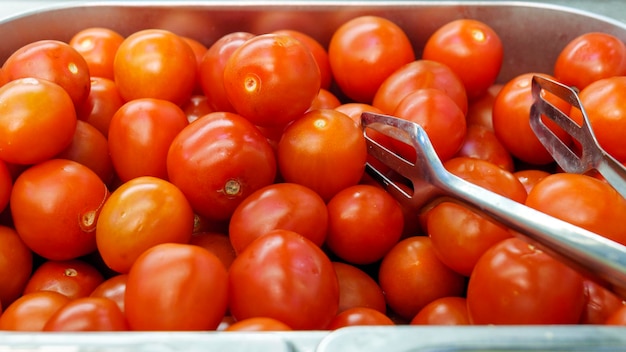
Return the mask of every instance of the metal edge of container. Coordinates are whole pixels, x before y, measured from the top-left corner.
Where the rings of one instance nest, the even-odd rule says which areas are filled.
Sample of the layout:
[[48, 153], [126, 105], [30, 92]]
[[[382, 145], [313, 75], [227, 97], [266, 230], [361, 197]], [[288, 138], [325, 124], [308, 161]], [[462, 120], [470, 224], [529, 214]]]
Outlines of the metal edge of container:
[[[502, 35], [506, 58], [500, 80], [505, 80], [523, 71], [549, 72], [549, 65], [565, 42], [584, 32], [600, 30], [611, 33], [626, 41], [626, 24], [588, 11], [559, 5], [528, 2], [496, 1], [446, 1], [442, 2], [412, 1], [156, 1], [79, 1], [51, 5], [7, 16], [0, 10], [0, 32], [4, 41], [0, 51], [0, 62], [21, 45], [40, 39], [68, 40], [78, 29], [93, 25], [109, 26], [125, 34], [141, 28], [165, 28], [195, 37], [207, 44], [234, 28], [256, 32], [269, 31], [278, 19], [288, 19], [297, 25], [320, 29], [320, 23], [329, 25], [313, 34], [322, 42], [328, 41], [332, 29], [348, 18], [363, 14], [375, 14], [387, 17], [399, 23], [412, 37], [414, 45], [419, 48], [433, 30], [447, 21], [462, 17], [479, 19], [488, 23]], [[76, 333], [22, 333], [0, 332], [0, 351], [219, 351], [223, 350], [244, 351], [374, 351], [383, 349], [389, 351], [562, 350], [617, 350], [626, 348], [626, 334], [623, 328], [595, 326], [423, 327], [397, 326], [393, 327], [350, 327], [331, 332], [318, 331], [268, 333], [172, 332]], [[266, 21], [255, 21], [266, 16]]]

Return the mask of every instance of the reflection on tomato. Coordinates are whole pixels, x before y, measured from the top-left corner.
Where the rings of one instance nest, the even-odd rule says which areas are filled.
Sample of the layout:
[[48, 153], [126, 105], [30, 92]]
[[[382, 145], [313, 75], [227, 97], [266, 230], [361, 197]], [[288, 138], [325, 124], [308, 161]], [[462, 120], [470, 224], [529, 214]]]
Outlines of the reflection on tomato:
[[107, 298], [97, 297], [84, 297], [69, 302], [54, 313], [49, 319], [43, 327], [43, 331], [124, 331], [128, 330], [128, 324], [124, 315], [115, 302]]
[[21, 331], [33, 331], [31, 332], [43, 331], [44, 326], [51, 316], [62, 307], [71, 301], [71, 299], [60, 293], [52, 291], [36, 291], [38, 292], [25, 293], [6, 308], [0, 317], [0, 330]]

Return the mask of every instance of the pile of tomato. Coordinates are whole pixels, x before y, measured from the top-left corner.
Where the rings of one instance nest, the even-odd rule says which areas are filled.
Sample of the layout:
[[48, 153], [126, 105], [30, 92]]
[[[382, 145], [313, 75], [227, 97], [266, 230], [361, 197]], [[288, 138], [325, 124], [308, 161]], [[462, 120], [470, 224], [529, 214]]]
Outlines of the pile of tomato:
[[[577, 88], [601, 145], [621, 162], [626, 162], [626, 45], [613, 35], [588, 32], [563, 47], [552, 72], [527, 72], [505, 82], [496, 82], [505, 55], [499, 35], [485, 23], [467, 18], [450, 22], [433, 33], [423, 48], [415, 48], [403, 28], [383, 17], [361, 16], [345, 21], [325, 44], [302, 32], [286, 29], [268, 33], [233, 32], [207, 44], [161, 29], [140, 30], [125, 37], [108, 28], [85, 28], [67, 42], [46, 39], [17, 48], [0, 70], [0, 330], [43, 331], [134, 330], [330, 330], [350, 325], [585, 324], [626, 324], [624, 299], [515, 236], [514, 232], [456, 203], [441, 202], [418, 209], [406, 209], [364, 172], [369, 159], [360, 119], [363, 110], [387, 114], [421, 123], [449, 172], [521, 203], [626, 245], [626, 201], [599, 176], [562, 173], [528, 126], [532, 75], [544, 75]], [[403, 142], [376, 135], [392, 150], [410, 159], [415, 154]], [[581, 112], [543, 91], [553, 104], [577, 120]], [[578, 145], [557, 127], [549, 126], [575, 149]]]

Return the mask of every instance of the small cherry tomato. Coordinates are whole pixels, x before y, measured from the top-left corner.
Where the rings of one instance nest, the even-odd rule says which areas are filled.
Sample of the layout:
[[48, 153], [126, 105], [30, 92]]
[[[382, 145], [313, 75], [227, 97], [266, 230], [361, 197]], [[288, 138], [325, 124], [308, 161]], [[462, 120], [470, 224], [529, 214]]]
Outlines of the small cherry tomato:
[[213, 220], [228, 220], [237, 206], [249, 195], [255, 191], [274, 182], [277, 168], [274, 151], [265, 137], [256, 127], [240, 115], [226, 112], [215, 112], [204, 116], [187, 126], [174, 138], [169, 149], [167, 159], [167, 168], [170, 181], [182, 190], [196, 213]]
[[367, 153], [365, 139], [359, 126], [344, 114], [334, 110], [314, 110], [307, 113], [286, 128], [278, 145], [278, 164], [282, 177], [288, 182], [297, 183], [308, 187], [316, 191], [326, 202], [339, 191], [349, 186], [356, 185], [360, 180], [364, 170]]
[[466, 299], [462, 297], [444, 297], [433, 301], [424, 307], [410, 322], [411, 325], [470, 325]]
[[535, 184], [536, 184], [545, 177], [550, 175], [550, 173], [546, 171], [542, 170], [534, 169], [528, 169], [524, 170], [521, 170], [514, 172], [514, 176], [520, 181], [525, 188], [528, 194], [531, 191]]
[[215, 330], [222, 320], [227, 310], [228, 298], [228, 274], [221, 261], [207, 250], [195, 245], [167, 243], [154, 246], [143, 253], [134, 263], [127, 277], [125, 300], [125, 313], [132, 330], [149, 330], [170, 331], [193, 330]]
[[61, 308], [71, 301], [71, 299], [60, 293], [52, 291], [36, 291], [38, 292], [26, 293], [20, 297], [7, 307], [0, 316], [0, 330], [41, 332], [49, 318], [57, 312]]
[[102, 274], [93, 266], [82, 260], [74, 259], [76, 260], [58, 261], [47, 261], [40, 265], [33, 273], [24, 289], [24, 294], [39, 291], [53, 291], [61, 293], [71, 299], [75, 299], [89, 296], [94, 289], [104, 281]]
[[379, 87], [387, 77], [399, 68], [416, 59], [411, 42], [403, 29], [388, 19], [376, 16], [360, 16], [345, 22], [335, 31], [331, 38], [328, 49], [329, 60], [334, 79], [343, 93], [355, 102], [364, 103], [371, 103]]
[[107, 187], [97, 174], [87, 167], [74, 161], [63, 159], [52, 159], [27, 169], [16, 179], [11, 196], [10, 205], [16, 230], [26, 245], [34, 252], [47, 259], [54, 260], [62, 260], [73, 259], [90, 253], [96, 249], [96, 224], [102, 206], [109, 195]]
[[393, 321], [383, 313], [375, 309], [364, 307], [354, 307], [337, 314], [329, 324], [327, 329], [334, 330], [344, 327], [351, 326], [373, 326], [396, 325]]
[[115, 302], [118, 306], [121, 312], [124, 312], [125, 308], [124, 305], [124, 301], [126, 286], [128, 275], [126, 274], [120, 274], [111, 277], [105, 280], [101, 283], [90, 293], [89, 297], [100, 297], [109, 299]]
[[141, 176], [133, 179], [123, 184], [115, 190], [103, 205], [96, 226], [96, 241], [98, 250], [107, 266], [119, 273], [127, 273], [136, 259], [146, 250], [160, 243], [187, 243], [191, 238], [194, 222], [194, 216], [192, 208], [182, 192], [170, 182], [150, 176]]
[[368, 307], [379, 311], [386, 314], [386, 307], [385, 298], [382, 290], [376, 281], [364, 271], [355, 266], [341, 262], [332, 262], [336, 274], [338, 279], [340, 295], [338, 313], [342, 312], [349, 308], [356, 307]]
[[302, 185], [290, 183], [277, 183], [261, 188], [249, 196], [235, 209], [229, 224], [229, 238], [236, 252], [241, 253], [247, 245], [257, 238], [274, 229], [282, 229], [297, 232], [321, 247], [326, 239], [328, 228], [328, 211], [325, 202], [316, 192]]
[[227, 270], [231, 267], [230, 266], [236, 257], [236, 253], [231, 243], [229, 236], [220, 233], [210, 232], [199, 232], [193, 234], [189, 242], [191, 244], [199, 246], [207, 250], [217, 256], [222, 262]]
[[491, 162], [508, 171], [514, 172], [514, 162], [512, 156], [497, 138], [493, 132], [486, 127], [478, 125], [468, 125], [465, 139], [456, 156], [462, 156], [475, 158]]
[[113, 70], [113, 64], [116, 52], [124, 39], [122, 35], [112, 29], [100, 27], [90, 27], [79, 31], [70, 39], [69, 45], [77, 51], [85, 60], [89, 69], [90, 76], [95, 77], [100, 77], [110, 79], [114, 79]]
[[14, 229], [4, 226], [0, 226], [0, 306], [6, 308], [21, 295], [27, 283], [30, 278], [33, 266], [33, 255], [31, 251], [25, 244]]
[[236, 322], [228, 326], [224, 331], [288, 331], [292, 330], [289, 326], [275, 319], [266, 317], [251, 317]]
[[128, 331], [128, 324], [124, 315], [115, 302], [107, 298], [97, 297], [82, 297], [69, 302], [54, 313], [49, 319], [43, 327], [43, 331]]
[[337, 313], [339, 298], [339, 286], [331, 261], [319, 247], [304, 237], [292, 231], [278, 229], [270, 232], [250, 243], [243, 252], [239, 254], [231, 266], [229, 273], [229, 306], [231, 314], [238, 320], [254, 317], [268, 317], [276, 319], [296, 330], [317, 330], [325, 328]]
[[586, 278], [584, 282], [585, 290], [585, 307], [583, 310], [579, 323], [582, 324], [596, 324], [594, 325], [604, 324], [609, 318], [612, 315], [626, 303], [615, 294], [591, 280]]
[[97, 128], [105, 137], [108, 136], [110, 121], [117, 110], [123, 106], [124, 102], [114, 81], [111, 79], [96, 77], [91, 77], [91, 88], [90, 93], [84, 104], [76, 108], [78, 119], [85, 121]]
[[236, 111], [256, 125], [266, 127], [283, 126], [299, 117], [310, 107], [320, 88], [321, 77], [319, 68], [309, 48], [292, 36], [275, 34], [264, 34], [252, 38], [243, 43], [231, 54], [224, 68], [224, 85], [227, 97]]
[[179, 36], [169, 31], [157, 29], [144, 29], [136, 32], [125, 38], [117, 50], [114, 60], [114, 78], [121, 96], [127, 101], [142, 98], [150, 98], [167, 100], [179, 105], [185, 103], [191, 96], [195, 86], [197, 65], [195, 55], [189, 45]]
[[487, 90], [496, 80], [502, 66], [504, 52], [502, 42], [497, 32], [484, 22], [472, 19], [458, 19], [443, 25], [430, 36], [425, 44], [422, 57], [425, 59], [440, 62], [450, 67], [460, 78], [466, 89], [467, 95], [470, 100], [477, 98], [484, 94]]

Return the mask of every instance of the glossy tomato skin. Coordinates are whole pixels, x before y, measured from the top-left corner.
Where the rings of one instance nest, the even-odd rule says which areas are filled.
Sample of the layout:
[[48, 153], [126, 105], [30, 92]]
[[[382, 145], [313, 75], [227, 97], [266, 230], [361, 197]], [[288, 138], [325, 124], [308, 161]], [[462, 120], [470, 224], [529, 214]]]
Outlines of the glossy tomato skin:
[[167, 169], [166, 164], [167, 154], [171, 143], [180, 131], [188, 125], [187, 117], [182, 109], [170, 101], [159, 99], [144, 98], [133, 100], [123, 105], [111, 118], [108, 134], [108, 140], [110, 155], [118, 177], [124, 182], [140, 176], [152, 176], [167, 180]]
[[278, 183], [261, 188], [249, 196], [235, 209], [229, 224], [229, 236], [234, 248], [237, 253], [241, 253], [247, 245], [257, 238], [274, 229], [284, 229], [299, 233], [321, 247], [326, 239], [328, 227], [328, 214], [326, 203], [316, 192], [302, 185], [291, 183]]
[[[396, 107], [392, 115], [417, 123], [425, 130], [433, 147], [441, 160], [444, 161], [449, 159], [456, 154], [462, 145], [466, 134], [467, 128], [465, 116], [456, 103], [442, 90], [431, 88], [424, 88], [410, 93], [401, 100]], [[402, 150], [401, 154], [410, 160], [414, 160], [415, 151], [413, 147], [408, 147], [404, 142], [396, 142], [395, 145]]]
[[538, 182], [529, 193], [525, 205], [560, 219], [569, 222], [620, 243], [626, 244], [626, 229], [621, 225], [626, 215], [626, 201], [608, 184], [593, 177], [577, 174], [560, 173], [550, 175]]
[[125, 313], [132, 330], [178, 331], [185, 330], [216, 330], [226, 312], [228, 301], [228, 275], [222, 263], [216, 256], [202, 248], [193, 245], [168, 243], [155, 246], [143, 253], [136, 261], [128, 274], [125, 298]]
[[433, 301], [424, 307], [410, 322], [411, 325], [470, 325], [469, 317], [467, 309], [467, 303], [465, 297], [444, 297]]
[[331, 38], [328, 49], [329, 60], [334, 79], [343, 93], [355, 102], [364, 103], [371, 103], [378, 88], [389, 75], [402, 66], [414, 60], [415, 56], [412, 45], [403, 29], [387, 19], [376, 16], [361, 16], [345, 22], [335, 31]]
[[234, 261], [229, 272], [230, 313], [238, 320], [260, 316], [270, 317], [283, 322], [295, 330], [316, 330], [325, 328], [337, 312], [339, 300], [339, 288], [336, 275], [330, 260], [318, 246], [297, 233], [285, 230], [274, 230], [252, 242]]
[[381, 262], [378, 274], [379, 283], [384, 292], [388, 306], [403, 319], [409, 321], [425, 306], [436, 299], [449, 296], [461, 296], [465, 288], [465, 278], [448, 267], [439, 260], [435, 252], [430, 239], [424, 236], [413, 236], [405, 239], [397, 243], [386, 255]]
[[528, 169], [524, 170], [521, 170], [514, 172], [514, 176], [520, 181], [525, 188], [528, 194], [536, 184], [544, 178], [550, 175], [550, 173], [546, 171], [537, 169]]
[[124, 303], [124, 299], [128, 274], [119, 274], [106, 279], [93, 289], [89, 296], [92, 297], [99, 297], [106, 298], [115, 302], [122, 313], [124, 312], [125, 308]]
[[574, 86], [580, 90], [584, 88], [595, 81], [609, 77], [626, 75], [626, 44], [620, 39], [611, 34], [598, 32], [590, 32], [581, 35], [573, 39], [565, 45], [559, 54], [554, 64], [554, 76], [561, 82], [569, 86]]
[[581, 324], [603, 324], [619, 309], [626, 304], [619, 296], [593, 281], [589, 279], [585, 279], [584, 283], [585, 291], [585, 306], [579, 322]]
[[69, 40], [68, 44], [78, 52], [85, 60], [89, 69], [90, 76], [95, 77], [100, 77], [110, 79], [114, 79], [113, 68], [113, 64], [116, 52], [124, 39], [122, 35], [112, 29], [99, 27], [90, 27], [79, 31]]
[[75, 260], [57, 261], [47, 261], [40, 265], [33, 273], [24, 289], [24, 294], [40, 291], [54, 291], [62, 294], [73, 300], [79, 298], [89, 296], [94, 289], [104, 281], [102, 274], [92, 265], [82, 260], [74, 259]]
[[278, 164], [281, 176], [288, 182], [301, 184], [315, 190], [326, 202], [342, 189], [357, 184], [361, 178], [364, 170], [367, 153], [365, 139], [359, 126], [344, 114], [334, 110], [323, 110], [311, 110], [286, 128], [278, 144]]
[[438, 89], [443, 91], [452, 98], [462, 112], [466, 114], [468, 110], [468, 103], [467, 94], [463, 83], [455, 72], [446, 65], [436, 61], [420, 59], [409, 63], [396, 70], [385, 79], [376, 92], [372, 104], [387, 114], [391, 114], [403, 98], [410, 93], [419, 89], [430, 88]]
[[580, 274], [531, 245], [517, 238], [511, 238], [498, 243], [492, 247], [480, 258], [470, 278], [467, 291], [467, 302], [470, 319], [473, 324], [576, 324], [579, 320], [585, 303], [583, 278]]
[[[545, 165], [554, 161], [551, 155], [537, 138], [530, 126], [530, 107], [534, 100], [531, 94], [531, 81], [534, 74], [553, 79], [551, 76], [539, 73], [524, 73], [508, 81], [499, 92], [493, 104], [492, 121], [494, 131], [499, 140], [512, 155], [520, 160], [533, 165]], [[560, 110], [567, 114], [570, 108], [569, 104], [548, 92], [543, 91], [544, 98]], [[546, 118], [541, 117], [545, 124], [567, 145], [572, 138], [553, 122]]]
[[121, 96], [127, 101], [142, 98], [151, 98], [167, 100], [179, 105], [185, 103], [190, 97], [195, 86], [197, 65], [195, 54], [186, 42], [179, 36], [169, 31], [157, 29], [148, 29], [138, 31], [125, 38], [118, 48], [114, 60], [114, 78]]
[[46, 323], [54, 313], [71, 301], [71, 299], [60, 293], [52, 291], [39, 291], [31, 293], [26, 293], [20, 297], [5, 309], [0, 317], [0, 330], [19, 331], [27, 331], [38, 332], [42, 331]]
[[288, 331], [292, 330], [289, 326], [276, 319], [265, 317], [253, 317], [238, 321], [228, 326], [224, 331]]
[[193, 234], [189, 242], [191, 244], [199, 246], [207, 250], [217, 256], [222, 262], [227, 270], [229, 269], [237, 254], [229, 238], [229, 236], [221, 233], [211, 232], [199, 232]]
[[91, 88], [90, 93], [86, 100], [80, 107], [76, 108], [77, 118], [87, 122], [97, 128], [104, 136], [108, 136], [108, 132], [111, 118], [115, 113], [124, 103], [124, 102], [115, 83], [112, 79], [97, 77], [91, 77]]
[[386, 314], [386, 304], [384, 295], [382, 290], [376, 281], [364, 271], [355, 266], [342, 262], [332, 261], [338, 279], [340, 296], [338, 314], [352, 307], [368, 307], [379, 311]]
[[96, 249], [95, 234], [96, 224], [101, 208], [109, 194], [106, 186], [97, 174], [87, 167], [74, 161], [63, 159], [52, 159], [31, 167], [25, 171], [16, 179], [11, 197], [11, 209], [16, 230], [25, 243], [36, 253], [49, 260], [68, 260], [90, 253]]
[[119, 273], [128, 273], [134, 261], [146, 250], [158, 244], [167, 242], [174, 243], [187, 243], [191, 238], [194, 221], [194, 213], [189, 203], [182, 192], [170, 182], [152, 176], [141, 176], [133, 179], [123, 184], [114, 191], [104, 204], [96, 225], [96, 241], [98, 250], [107, 266]]
[[109, 152], [109, 144], [107, 139], [97, 128], [82, 120], [78, 120], [72, 141], [63, 151], [55, 156], [55, 158], [66, 159], [74, 161], [86, 166], [96, 173], [105, 184], [109, 185], [115, 175], [115, 173]]
[[352, 326], [391, 326], [395, 324], [389, 317], [377, 310], [365, 307], [352, 307], [336, 315], [328, 326], [328, 330], [335, 330], [343, 327]]
[[167, 161], [168, 176], [171, 182], [182, 190], [195, 212], [210, 219], [217, 220], [228, 220], [241, 201], [255, 191], [274, 182], [277, 168], [275, 154], [268, 141], [254, 125], [240, 115], [226, 112], [215, 112], [202, 117], [186, 127], [174, 138], [168, 152]]
[[[61, 86], [43, 79], [31, 78], [23, 78], [9, 82], [0, 88], [0, 159], [10, 163], [23, 164], [34, 164], [50, 159], [69, 145], [73, 137], [76, 126], [76, 114], [71, 98]], [[38, 104], [31, 103], [36, 100]]]
[[74, 106], [78, 107], [84, 102], [90, 92], [90, 74], [88, 65], [83, 56], [67, 43], [54, 40], [42, 40], [27, 44], [14, 52], [5, 62], [3, 66], [10, 80], [22, 78], [35, 78], [42, 79], [56, 83], [64, 89], [70, 97]]
[[128, 331], [128, 324], [126, 318], [114, 301], [106, 298], [98, 297], [85, 297], [71, 301], [54, 313], [49, 319], [43, 327], [43, 331]]
[[514, 172], [514, 162], [512, 156], [497, 138], [495, 134], [485, 126], [473, 124], [467, 126], [467, 131], [463, 144], [455, 156], [463, 156], [475, 158], [488, 161], [510, 172]]
[[388, 193], [379, 187], [367, 185], [356, 185], [344, 189], [337, 193], [328, 203], [329, 224], [326, 244], [330, 251], [348, 263], [357, 264], [370, 264], [378, 261], [400, 240], [404, 226], [404, 216], [401, 208], [397, 201]]
[[[581, 103], [585, 110], [588, 116], [590, 124], [599, 143], [607, 152], [617, 159], [622, 162], [626, 161], [626, 152], [623, 147], [623, 137], [626, 132], [626, 104], [623, 103], [626, 98], [626, 76], [617, 76], [596, 81], [581, 90], [579, 95]], [[582, 122], [582, 116], [579, 109], [571, 109], [570, 117], [579, 123]]]
[[424, 47], [423, 58], [440, 62], [450, 67], [458, 75], [465, 86], [468, 97], [471, 100], [481, 96], [495, 81], [501, 69], [504, 53], [502, 43], [498, 34], [495, 30], [485, 23], [477, 20], [469, 19], [459, 19], [445, 24], [429, 37]]
[[480, 97], [474, 100], [469, 104], [466, 118], [469, 125], [479, 125], [484, 127], [493, 132], [493, 106], [496, 97], [504, 85], [500, 83], [496, 83], [488, 88], [486, 92]]
[[309, 48], [297, 39], [289, 35], [271, 34], [265, 34], [251, 38], [245, 42], [231, 54], [224, 68], [224, 84], [226, 95], [236, 111], [256, 125], [266, 127], [283, 126], [299, 117], [308, 109], [318, 93], [321, 82], [321, 76], [319, 68]]
[[24, 243], [14, 229], [4, 226], [0, 226], [0, 306], [6, 308], [21, 295], [30, 277], [33, 266], [33, 255], [30, 249]]
[[224, 83], [224, 68], [228, 60], [234, 51], [246, 41], [254, 36], [252, 33], [244, 32], [232, 32], [221, 37], [212, 44], [207, 50], [200, 61], [199, 68], [199, 77], [202, 90], [207, 99], [208, 104], [213, 111], [235, 112], [235, 109], [230, 102], [226, 94]]

